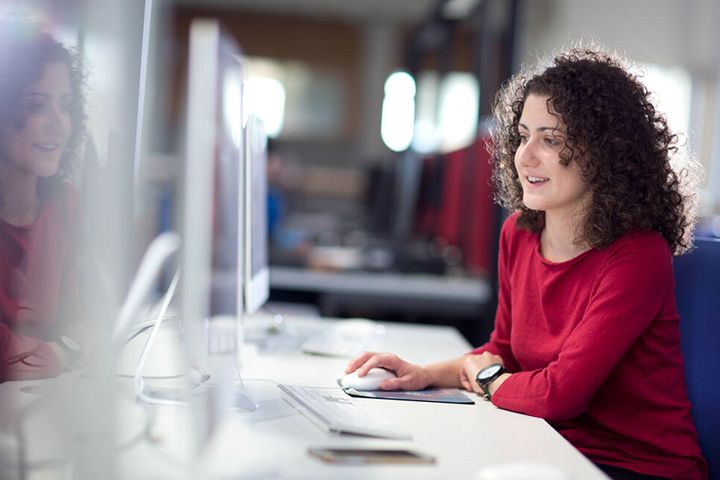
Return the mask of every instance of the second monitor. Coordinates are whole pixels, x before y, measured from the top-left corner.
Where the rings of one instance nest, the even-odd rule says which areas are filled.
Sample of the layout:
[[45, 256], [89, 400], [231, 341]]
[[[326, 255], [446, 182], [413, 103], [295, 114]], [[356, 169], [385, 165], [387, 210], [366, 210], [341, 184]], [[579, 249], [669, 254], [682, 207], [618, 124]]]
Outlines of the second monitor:
[[262, 120], [251, 114], [248, 118], [245, 131], [245, 149], [244, 176], [245, 180], [244, 197], [245, 201], [244, 216], [244, 301], [246, 313], [254, 313], [266, 302], [269, 296], [268, 236], [267, 205], [267, 140]]

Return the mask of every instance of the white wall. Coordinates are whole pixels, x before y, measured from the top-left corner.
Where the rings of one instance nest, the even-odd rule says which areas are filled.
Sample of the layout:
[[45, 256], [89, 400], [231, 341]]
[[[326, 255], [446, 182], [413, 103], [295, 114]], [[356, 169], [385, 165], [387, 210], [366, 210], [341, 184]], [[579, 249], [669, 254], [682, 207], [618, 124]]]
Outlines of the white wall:
[[543, 53], [565, 45], [578, 38], [594, 39], [625, 54], [634, 60], [665, 65], [681, 65], [688, 68], [717, 70], [718, 55], [715, 46], [719, 37], [717, 33], [717, 21], [720, 17], [720, 4], [714, 0], [609, 0], [600, 2], [592, 0], [526, 0], [521, 14], [520, 27], [519, 58], [523, 61], [533, 60], [535, 52]]
[[545, 55], [578, 39], [593, 40], [626, 55], [633, 61], [656, 64], [668, 67], [681, 66], [691, 74], [693, 86], [690, 127], [690, 144], [707, 171], [704, 211], [720, 214], [720, 100], [720, 26], [720, 2], [715, 0], [526, 0], [521, 10], [518, 27], [519, 35], [516, 54], [518, 65], [535, 61], [538, 55]]

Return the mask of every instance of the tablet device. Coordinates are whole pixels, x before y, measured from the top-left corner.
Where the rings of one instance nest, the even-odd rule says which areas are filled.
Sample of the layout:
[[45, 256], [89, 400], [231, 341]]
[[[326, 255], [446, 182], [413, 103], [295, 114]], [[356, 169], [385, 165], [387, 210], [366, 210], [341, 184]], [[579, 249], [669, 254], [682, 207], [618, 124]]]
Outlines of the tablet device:
[[395, 400], [417, 401], [426, 402], [465, 404], [471, 405], [476, 403], [459, 389], [453, 388], [433, 388], [415, 391], [359, 391], [352, 388], [345, 388], [344, 391], [349, 395], [355, 397]]
[[344, 465], [397, 464], [431, 464], [435, 463], [435, 457], [415, 451], [401, 449], [347, 448], [310, 448], [308, 451], [309, 454], [327, 463]]

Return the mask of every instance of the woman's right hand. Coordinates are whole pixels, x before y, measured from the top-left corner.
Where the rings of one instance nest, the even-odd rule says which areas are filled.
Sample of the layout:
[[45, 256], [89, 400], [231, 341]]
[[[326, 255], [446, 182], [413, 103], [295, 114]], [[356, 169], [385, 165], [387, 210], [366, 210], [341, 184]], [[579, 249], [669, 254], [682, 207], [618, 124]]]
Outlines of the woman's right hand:
[[419, 365], [412, 364], [403, 360], [396, 355], [389, 353], [365, 352], [350, 362], [346, 369], [346, 373], [351, 373], [357, 370], [357, 374], [361, 377], [366, 375], [369, 370], [373, 368], [382, 368], [392, 371], [396, 374], [396, 378], [385, 380], [380, 389], [387, 390], [421, 390], [426, 388], [431, 382], [430, 376], [426, 368]]

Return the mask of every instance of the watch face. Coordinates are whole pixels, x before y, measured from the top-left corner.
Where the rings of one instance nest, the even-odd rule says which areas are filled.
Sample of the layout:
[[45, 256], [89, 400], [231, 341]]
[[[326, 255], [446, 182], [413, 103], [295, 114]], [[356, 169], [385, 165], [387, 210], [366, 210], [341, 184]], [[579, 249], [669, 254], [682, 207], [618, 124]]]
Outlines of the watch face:
[[490, 378], [494, 376], [503, 366], [499, 364], [493, 364], [483, 369], [478, 373], [476, 378], [479, 382]]

